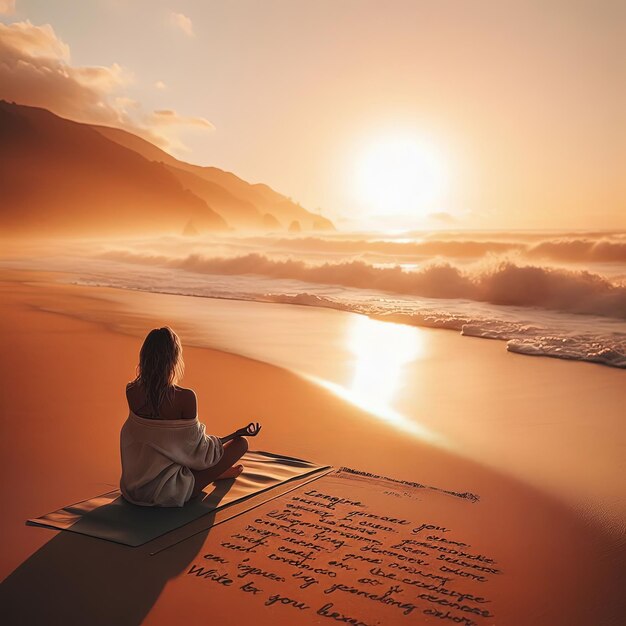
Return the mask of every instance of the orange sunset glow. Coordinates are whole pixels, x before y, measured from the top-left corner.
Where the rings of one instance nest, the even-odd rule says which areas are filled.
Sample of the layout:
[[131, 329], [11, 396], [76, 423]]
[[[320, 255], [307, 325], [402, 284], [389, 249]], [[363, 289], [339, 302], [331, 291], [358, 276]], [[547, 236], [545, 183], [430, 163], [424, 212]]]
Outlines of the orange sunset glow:
[[608, 626], [626, 623], [623, 578], [625, 551], [626, 261], [625, 107], [626, 3], [615, 0], [181, 0], [0, 0], [0, 461], [3, 474], [0, 565], [0, 614], [3, 626], [275, 625], [432, 626]]

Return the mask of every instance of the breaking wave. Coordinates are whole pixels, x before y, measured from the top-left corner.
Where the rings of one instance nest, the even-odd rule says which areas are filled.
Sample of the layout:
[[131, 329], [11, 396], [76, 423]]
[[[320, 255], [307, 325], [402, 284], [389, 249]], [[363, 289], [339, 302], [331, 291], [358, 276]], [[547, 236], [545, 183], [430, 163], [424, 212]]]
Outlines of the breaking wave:
[[626, 320], [626, 285], [621, 281], [613, 281], [601, 275], [587, 271], [517, 264], [509, 260], [497, 260], [461, 269], [447, 262], [434, 263], [409, 271], [399, 266], [381, 267], [358, 260], [335, 263], [310, 264], [295, 259], [277, 260], [258, 253], [232, 257], [209, 257], [198, 254], [192, 254], [181, 258], [140, 254], [124, 251], [111, 251], [102, 256], [119, 261], [164, 266], [198, 273], [228, 275], [255, 275], [279, 279], [292, 279], [308, 283], [331, 285], [447, 300], [460, 299], [506, 306], [535, 307], [561, 312], [594, 315]]
[[538, 242], [528, 247], [526, 251], [527, 256], [540, 257], [564, 262], [626, 263], [626, 241], [614, 241], [606, 239], [595, 240], [591, 239], [560, 239], [556, 240]]

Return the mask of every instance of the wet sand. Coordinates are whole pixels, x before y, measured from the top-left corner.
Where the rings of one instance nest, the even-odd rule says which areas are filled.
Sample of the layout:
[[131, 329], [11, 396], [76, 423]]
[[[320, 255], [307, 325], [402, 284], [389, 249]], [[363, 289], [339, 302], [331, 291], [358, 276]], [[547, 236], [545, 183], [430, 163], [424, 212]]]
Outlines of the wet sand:
[[[372, 413], [314, 382], [312, 376], [346, 388], [363, 359], [349, 347], [333, 352], [332, 327], [355, 325], [347, 314], [294, 307], [245, 303], [220, 303], [231, 311], [231, 330], [209, 338], [221, 350], [200, 348], [199, 319], [207, 320], [207, 305], [198, 299], [52, 284], [50, 274], [5, 273], [0, 298], [2, 349], [2, 488], [5, 501], [1, 528], [5, 543], [1, 556], [2, 598], [20, 602], [39, 594], [41, 610], [70, 611], [77, 624], [101, 603], [118, 612], [117, 624], [170, 623], [173, 616], [188, 623], [204, 623], [199, 612], [210, 608], [212, 618], [227, 620], [227, 610], [212, 603], [212, 593], [192, 600], [177, 576], [211, 539], [191, 540], [151, 561], [150, 593], [132, 592], [133, 578], [145, 564], [145, 555], [103, 542], [24, 526], [25, 519], [114, 488], [119, 478], [118, 432], [127, 414], [123, 385], [132, 378], [142, 335], [152, 326], [169, 323], [179, 330], [185, 346], [186, 384], [198, 393], [200, 417], [218, 435], [258, 417], [265, 427], [254, 448], [480, 494], [481, 518], [494, 549], [508, 565], [507, 582], [496, 598], [505, 624], [617, 624], [625, 609], [619, 593], [625, 545], [618, 521], [623, 510], [623, 487], [610, 445], [624, 440], [617, 420], [624, 397], [623, 373], [585, 364], [573, 364], [506, 354], [501, 344], [459, 337], [446, 331], [410, 330], [421, 335], [421, 356], [407, 357], [399, 369], [409, 377], [393, 392], [392, 411]], [[570, 463], [587, 415], [596, 415], [598, 433], [587, 454], [593, 470], [578, 502], [556, 471], [561, 454]], [[326, 337], [316, 353], [305, 354], [292, 344], [297, 364], [287, 348], [271, 340], [284, 334], [287, 318], [297, 327], [294, 315]], [[525, 473], [530, 453], [519, 422], [525, 417], [536, 436], [536, 466]], [[78, 604], [72, 592], [86, 567], [91, 573]], [[254, 311], [254, 325], [241, 330], [237, 310]], [[550, 449], [555, 424], [563, 429], [562, 450]], [[506, 428], [499, 422], [495, 439], [480, 434], [497, 420], [510, 420]], [[407, 416], [423, 428], [417, 432], [396, 421], [398, 415]], [[406, 408], [417, 385], [424, 403]], [[272, 623], [275, 613], [255, 613], [258, 623]], [[364, 390], [372, 372], [362, 371]], [[427, 375], [434, 370], [441, 372], [437, 381]], [[273, 364], [259, 362], [264, 352]], [[573, 428], [563, 421], [573, 414]], [[253, 358], [228, 353], [227, 348]], [[213, 306], [216, 317], [225, 314]], [[580, 509], [590, 502], [585, 516]]]

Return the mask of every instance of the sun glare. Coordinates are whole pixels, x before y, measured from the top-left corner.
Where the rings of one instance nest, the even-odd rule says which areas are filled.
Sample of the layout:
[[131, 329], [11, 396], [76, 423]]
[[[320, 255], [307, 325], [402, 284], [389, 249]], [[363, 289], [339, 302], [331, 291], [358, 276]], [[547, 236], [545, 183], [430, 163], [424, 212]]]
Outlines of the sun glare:
[[355, 193], [358, 199], [372, 214], [385, 215], [424, 215], [437, 209], [437, 202], [441, 200], [445, 190], [446, 172], [444, 160], [436, 146], [420, 138], [401, 136], [387, 136], [372, 142], [364, 147], [357, 161], [355, 171]]
[[422, 335], [419, 329], [404, 325], [380, 321], [363, 316], [356, 316], [351, 325], [347, 344], [355, 357], [355, 370], [351, 388], [354, 393], [377, 405], [388, 406], [392, 404], [404, 378], [404, 365], [419, 357], [423, 347], [421, 343]]
[[317, 377], [309, 376], [310, 379], [342, 398], [382, 420], [423, 440], [443, 447], [449, 445], [442, 436], [416, 421], [396, 411], [392, 406], [406, 379], [405, 365], [423, 356], [424, 350], [422, 329], [389, 322], [376, 320], [360, 315], [355, 315], [349, 327], [346, 339], [348, 347], [354, 358], [354, 370], [352, 380], [345, 386]]

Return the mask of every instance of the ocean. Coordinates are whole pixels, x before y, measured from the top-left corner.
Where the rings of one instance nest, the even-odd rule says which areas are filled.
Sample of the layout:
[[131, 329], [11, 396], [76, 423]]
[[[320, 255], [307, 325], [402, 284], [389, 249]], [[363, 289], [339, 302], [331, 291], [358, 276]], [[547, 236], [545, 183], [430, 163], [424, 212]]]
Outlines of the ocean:
[[229, 234], [189, 237], [171, 236], [110, 240], [75, 240], [52, 243], [37, 243], [2, 261], [3, 266], [69, 272], [76, 284], [196, 296], [333, 308], [404, 324], [450, 329], [468, 336], [501, 340], [508, 351], [529, 355], [586, 361], [626, 369], [626, 232], [466, 232], [439, 232], [298, 234]]

